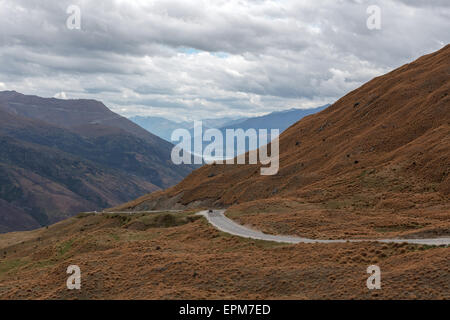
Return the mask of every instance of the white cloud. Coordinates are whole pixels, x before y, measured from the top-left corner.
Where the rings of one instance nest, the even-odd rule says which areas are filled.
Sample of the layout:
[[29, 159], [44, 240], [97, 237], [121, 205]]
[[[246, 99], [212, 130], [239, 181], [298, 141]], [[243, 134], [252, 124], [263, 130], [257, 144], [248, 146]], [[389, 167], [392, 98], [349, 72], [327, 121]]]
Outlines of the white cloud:
[[[228, 115], [248, 115], [295, 107], [310, 107], [332, 101], [372, 78], [428, 52], [436, 50], [450, 42], [450, 5], [448, 1], [437, 1], [438, 8], [417, 1], [367, 0], [316, 1], [286, 0], [282, 1], [220, 0], [95, 1], [79, 0], [82, 18], [82, 30], [68, 30], [65, 24], [67, 7], [72, 1], [42, 0], [37, 7], [33, 0], [2, 0], [0, 4], [0, 77], [7, 88], [27, 93], [50, 96], [57, 92], [76, 98], [100, 99], [117, 112], [125, 115], [144, 114], [156, 114], [179, 119], [206, 118]], [[377, 4], [382, 10], [382, 30], [368, 30], [366, 26], [368, 4]]]

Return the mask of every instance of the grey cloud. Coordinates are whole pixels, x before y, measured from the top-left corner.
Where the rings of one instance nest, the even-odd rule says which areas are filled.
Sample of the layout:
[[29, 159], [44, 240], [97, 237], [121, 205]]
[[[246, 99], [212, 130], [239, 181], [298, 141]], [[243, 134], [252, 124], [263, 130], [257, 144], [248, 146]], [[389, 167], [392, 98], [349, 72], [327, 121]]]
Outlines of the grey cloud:
[[[449, 28], [450, 6], [448, 1], [365, 0], [317, 1], [209, 1], [165, 0], [149, 2], [67, 0], [61, 1], [4, 0], [0, 2], [0, 81], [3, 87], [28, 93], [52, 96], [59, 92], [66, 92], [69, 98], [96, 98], [123, 114], [157, 114], [180, 119], [213, 117], [217, 115], [245, 115], [295, 107], [308, 107], [333, 101], [368, 80], [423, 54], [436, 50], [450, 42]], [[77, 4], [82, 9], [82, 30], [68, 30], [65, 25], [68, 4]], [[379, 4], [382, 14], [382, 30], [366, 29], [367, 5]]]

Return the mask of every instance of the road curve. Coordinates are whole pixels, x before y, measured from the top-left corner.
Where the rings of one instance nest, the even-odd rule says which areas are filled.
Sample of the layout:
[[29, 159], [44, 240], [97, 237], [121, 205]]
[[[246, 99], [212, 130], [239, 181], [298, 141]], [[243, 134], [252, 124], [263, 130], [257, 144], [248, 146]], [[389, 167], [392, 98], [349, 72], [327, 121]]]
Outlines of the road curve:
[[343, 239], [329, 240], [314, 239], [292, 236], [272, 235], [266, 234], [260, 231], [250, 229], [243, 226], [226, 217], [224, 214], [225, 210], [215, 210], [211, 213], [206, 210], [196, 213], [205, 217], [209, 223], [219, 230], [230, 234], [246, 238], [284, 243], [290, 243], [294, 244], [299, 243], [336, 243], [359, 242], [372, 242], [395, 243], [405, 243], [431, 245], [450, 245], [450, 238], [439, 238], [417, 239], [355, 239], [347, 240]]

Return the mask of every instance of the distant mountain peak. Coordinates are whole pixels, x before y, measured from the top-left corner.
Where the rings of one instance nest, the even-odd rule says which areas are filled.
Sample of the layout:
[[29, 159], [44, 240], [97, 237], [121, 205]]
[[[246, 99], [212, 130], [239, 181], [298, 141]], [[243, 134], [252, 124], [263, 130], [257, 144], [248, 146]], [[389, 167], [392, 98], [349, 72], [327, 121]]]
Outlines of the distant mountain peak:
[[99, 210], [134, 198], [146, 193], [170, 186], [179, 181], [193, 169], [189, 166], [176, 166], [170, 160], [172, 144], [152, 134], [125, 118], [111, 111], [101, 101], [81, 99], [68, 100], [25, 95], [12, 91], [0, 92], [0, 186], [0, 213], [5, 219], [0, 218], [0, 232], [20, 230], [54, 222], [85, 210]]

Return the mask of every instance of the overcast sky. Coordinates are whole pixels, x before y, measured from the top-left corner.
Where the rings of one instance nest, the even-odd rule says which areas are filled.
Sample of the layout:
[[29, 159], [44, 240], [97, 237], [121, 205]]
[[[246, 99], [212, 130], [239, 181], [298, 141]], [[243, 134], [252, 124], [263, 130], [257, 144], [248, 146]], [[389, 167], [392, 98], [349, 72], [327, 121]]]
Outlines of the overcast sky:
[[[126, 116], [139, 115], [157, 115], [177, 120], [187, 120], [228, 116], [258, 115], [272, 111], [293, 108], [308, 108], [332, 102], [375, 76], [385, 73], [424, 54], [437, 50], [450, 42], [450, 1], [446, 0], [379, 0], [313, 0], [303, 1], [223, 0], [219, 1], [185, 0], [154, 1], [146, 0], [95, 0], [88, 1], [66, 0], [0, 0], [0, 90], [11, 90], [48, 97], [77, 98], [91, 98], [101, 100], [114, 111]], [[381, 10], [381, 29], [368, 30], [366, 23], [369, 15], [366, 11], [369, 5], [377, 5]], [[66, 21], [70, 15], [66, 11], [71, 4], [79, 6], [81, 13], [81, 30], [67, 28]]]

